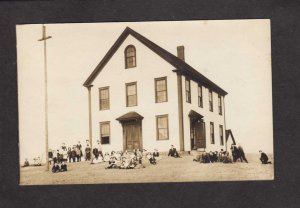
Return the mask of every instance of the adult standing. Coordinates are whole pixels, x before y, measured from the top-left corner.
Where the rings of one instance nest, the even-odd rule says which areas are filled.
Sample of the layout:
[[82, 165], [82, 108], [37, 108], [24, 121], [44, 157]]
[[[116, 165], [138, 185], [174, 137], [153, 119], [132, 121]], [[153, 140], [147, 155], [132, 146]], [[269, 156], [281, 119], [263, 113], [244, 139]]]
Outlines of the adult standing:
[[243, 160], [247, 163], [248, 163], [247, 159], [246, 159], [244, 151], [241, 145], [239, 143], [238, 145], [238, 149], [240, 154], [241, 160], [242, 162]]
[[72, 148], [71, 155], [72, 161], [75, 162], [76, 156], [76, 149], [74, 148], [76, 148], [75, 144]]
[[49, 149], [48, 152], [48, 153], [49, 162], [50, 166], [53, 160], [53, 153], [51, 149]]
[[86, 160], [90, 161], [91, 157], [91, 149], [89, 145], [88, 143], [85, 149], [85, 156], [86, 154], [85, 160], [88, 161]]
[[81, 152], [79, 148], [77, 146], [75, 150], [76, 152], [77, 163], [78, 162], [82, 161], [81, 160]]
[[68, 154], [68, 159], [69, 163], [71, 163], [72, 157], [72, 152], [71, 147], [68, 147], [67, 156]]

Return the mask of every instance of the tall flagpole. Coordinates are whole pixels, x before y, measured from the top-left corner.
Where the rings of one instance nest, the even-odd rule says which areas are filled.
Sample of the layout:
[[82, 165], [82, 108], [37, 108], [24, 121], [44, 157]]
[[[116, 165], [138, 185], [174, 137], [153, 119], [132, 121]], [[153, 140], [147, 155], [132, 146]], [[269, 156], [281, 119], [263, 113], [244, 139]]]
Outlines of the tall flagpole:
[[43, 25], [43, 34], [42, 38], [37, 41], [43, 41], [44, 43], [44, 70], [45, 88], [45, 143], [46, 161], [46, 171], [49, 171], [49, 166], [48, 143], [48, 101], [47, 78], [47, 58], [46, 41], [52, 37], [50, 36], [46, 36], [46, 26]]

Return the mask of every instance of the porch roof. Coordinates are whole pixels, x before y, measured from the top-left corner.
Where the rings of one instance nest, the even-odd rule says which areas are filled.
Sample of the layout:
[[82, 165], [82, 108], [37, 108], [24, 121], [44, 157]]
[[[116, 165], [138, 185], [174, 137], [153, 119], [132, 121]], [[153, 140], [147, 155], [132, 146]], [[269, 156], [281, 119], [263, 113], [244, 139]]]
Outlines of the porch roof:
[[193, 110], [191, 110], [188, 115], [189, 115], [189, 117], [200, 119], [204, 118], [203, 117], [202, 115]]
[[116, 119], [117, 120], [120, 122], [134, 120], [142, 120], [144, 117], [137, 113], [138, 112], [132, 111], [130, 112], [129, 112], [121, 116]]

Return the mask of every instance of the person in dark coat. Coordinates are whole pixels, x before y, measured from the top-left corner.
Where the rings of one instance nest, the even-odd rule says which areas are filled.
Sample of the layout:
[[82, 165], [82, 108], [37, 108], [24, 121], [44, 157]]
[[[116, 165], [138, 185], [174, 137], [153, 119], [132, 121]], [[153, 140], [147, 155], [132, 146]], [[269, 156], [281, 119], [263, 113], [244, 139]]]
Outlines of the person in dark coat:
[[55, 150], [52, 151], [53, 157], [53, 164], [57, 163], [58, 161], [57, 154]]
[[159, 157], [159, 152], [155, 149], [153, 153], [154, 158], [155, 157]]
[[204, 152], [201, 157], [200, 163], [211, 163], [210, 156], [210, 154], [205, 152]]
[[72, 148], [71, 154], [72, 162], [75, 162], [76, 155], [76, 151], [74, 145]]
[[53, 167], [52, 168], [52, 172], [55, 173], [59, 172], [60, 171], [60, 167], [59, 167], [58, 163], [54, 163]]
[[85, 157], [86, 162], [88, 159], [88, 162], [91, 158], [91, 147], [90, 149], [89, 145], [88, 143], [85, 149], [86, 159]]
[[68, 151], [67, 152], [69, 163], [71, 163], [72, 157], [72, 152], [71, 147], [68, 147]]
[[260, 160], [262, 163], [263, 164], [272, 164], [270, 163], [272, 162], [268, 161], [268, 157], [265, 153], [260, 150], [261, 151], [259, 151], [261, 155]]
[[48, 153], [49, 162], [50, 166], [53, 160], [53, 153], [51, 149], [49, 149], [48, 152]]
[[175, 157], [175, 158], [179, 158], [180, 157], [176, 149], [172, 144], [171, 147], [169, 151], [168, 156]]
[[65, 162], [62, 162], [60, 170], [62, 172], [66, 172], [67, 170], [67, 164], [66, 166]]
[[233, 160], [233, 162], [236, 162], [239, 158], [240, 160], [240, 153], [236, 145], [234, 144], [232, 144], [230, 149], [231, 149]]
[[93, 150], [93, 154], [96, 159], [98, 159], [99, 155], [99, 153], [98, 148], [94, 148]]
[[57, 155], [57, 162], [60, 163], [61, 163], [61, 156], [58, 148], [56, 152], [57, 153], [56, 157]]
[[248, 163], [247, 159], [246, 159], [244, 151], [241, 145], [239, 143], [238, 148], [239, 152], [241, 161], [243, 162], [244, 160], [247, 164]]

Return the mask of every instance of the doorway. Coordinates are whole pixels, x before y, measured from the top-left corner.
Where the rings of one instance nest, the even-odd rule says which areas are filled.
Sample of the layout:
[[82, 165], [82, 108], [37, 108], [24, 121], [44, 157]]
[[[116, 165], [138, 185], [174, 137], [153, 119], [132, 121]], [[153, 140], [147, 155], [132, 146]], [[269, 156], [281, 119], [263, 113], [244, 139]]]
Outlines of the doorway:
[[190, 121], [190, 132], [191, 146], [191, 150], [195, 150], [200, 149], [198, 148], [205, 149], [206, 148], [206, 144], [205, 127], [205, 123], [202, 118], [204, 117], [198, 113], [194, 111], [192, 111], [189, 113]]
[[143, 116], [133, 111], [125, 114], [121, 116], [116, 119], [117, 120], [121, 123], [123, 130], [123, 151], [127, 150], [131, 151], [135, 149], [139, 149], [142, 150], [143, 148], [142, 135], [142, 124]]
[[131, 151], [135, 149], [142, 149], [141, 132], [141, 123], [140, 121], [136, 121], [134, 122], [127, 122], [123, 124], [123, 129], [124, 145], [124, 151], [126, 150]]

